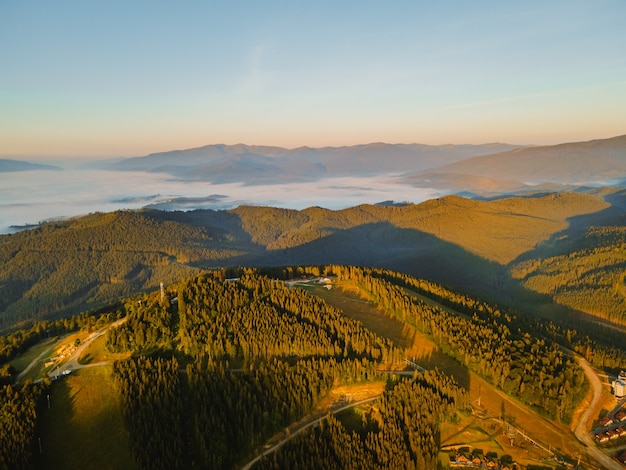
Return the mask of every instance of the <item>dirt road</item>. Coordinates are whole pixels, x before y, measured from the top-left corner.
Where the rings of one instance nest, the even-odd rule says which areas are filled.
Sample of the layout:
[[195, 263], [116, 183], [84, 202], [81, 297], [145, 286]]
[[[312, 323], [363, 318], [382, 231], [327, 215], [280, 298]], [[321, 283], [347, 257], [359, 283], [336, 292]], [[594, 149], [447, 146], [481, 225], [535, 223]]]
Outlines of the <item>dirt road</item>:
[[125, 317], [112, 323], [98, 332], [93, 333], [84, 341], [80, 345], [72, 356], [67, 362], [60, 366], [52, 369], [47, 375], [51, 378], [62, 374], [66, 371], [72, 371], [87, 367], [95, 367], [109, 364], [109, 361], [87, 364], [80, 364], [79, 359], [85, 349], [87, 349], [92, 342], [106, 333], [109, 328], [118, 326], [126, 321], [128, 317]]
[[585, 446], [585, 450], [590, 457], [608, 470], [624, 470], [624, 467], [615, 460], [603, 452], [595, 445], [593, 436], [587, 429], [587, 424], [590, 414], [597, 404], [601, 397], [602, 391], [602, 383], [594, 370], [584, 358], [577, 356], [579, 364], [584, 370], [593, 392], [593, 397], [590, 404], [580, 417], [577, 425], [575, 429], [575, 437]]
[[16, 379], [17, 383], [18, 382], [22, 381], [28, 372], [48, 354], [52, 348], [53, 348], [62, 340], [58, 340], [53, 343], [42, 352], [32, 361], [28, 365], [23, 371], [19, 373]]
[[[242, 467], [242, 470], [248, 470], [258, 461], [276, 451], [286, 443], [309, 428], [317, 426], [322, 420], [326, 418], [326, 414], [313, 421], [307, 423], [291, 433], [288, 437], [269, 449], [265, 451]], [[375, 396], [349, 404], [340, 408], [333, 410], [332, 413], [335, 414], [350, 408], [379, 399], [379, 396]]]
[[[94, 367], [108, 365], [110, 361], [87, 364], [80, 364], [78, 361], [83, 351], [95, 340], [107, 332], [109, 328], [117, 326], [125, 322], [128, 318], [126, 316], [120, 320], [115, 321], [101, 330], [91, 335], [88, 339], [84, 341], [67, 362], [61, 366], [53, 368], [47, 375], [52, 379], [55, 375], [59, 375], [68, 370], [76, 370], [87, 367]], [[62, 342], [66, 339], [62, 338], [49, 346], [40, 354], [17, 376], [16, 381], [21, 382], [30, 370], [34, 367], [54, 348], [58, 346]], [[36, 380], [41, 380], [41, 378]]]

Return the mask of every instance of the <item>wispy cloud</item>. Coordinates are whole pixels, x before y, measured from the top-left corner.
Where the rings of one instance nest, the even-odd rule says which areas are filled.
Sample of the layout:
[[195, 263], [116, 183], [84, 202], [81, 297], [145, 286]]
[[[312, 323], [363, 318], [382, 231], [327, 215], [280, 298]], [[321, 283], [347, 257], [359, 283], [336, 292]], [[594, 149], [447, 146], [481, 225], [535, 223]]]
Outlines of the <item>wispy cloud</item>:
[[272, 75], [268, 70], [266, 63], [266, 57], [270, 46], [265, 42], [258, 42], [251, 50], [248, 55], [245, 75], [239, 84], [239, 88], [243, 91], [259, 91], [265, 89], [272, 80]]

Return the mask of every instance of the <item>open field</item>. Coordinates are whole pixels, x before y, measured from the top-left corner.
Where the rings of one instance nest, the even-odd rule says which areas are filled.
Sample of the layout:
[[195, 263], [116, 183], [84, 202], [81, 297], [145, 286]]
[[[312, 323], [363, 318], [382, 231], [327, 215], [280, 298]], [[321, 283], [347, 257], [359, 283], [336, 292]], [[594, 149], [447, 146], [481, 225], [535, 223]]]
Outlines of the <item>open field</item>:
[[[25, 352], [17, 356], [8, 363], [19, 373], [23, 371], [35, 360], [47, 350], [52, 348], [53, 344], [60, 338], [56, 337], [51, 338], [47, 338], [32, 346]], [[45, 353], [42, 359], [44, 359]]]
[[110, 353], [106, 347], [106, 336], [102, 335], [91, 342], [87, 348], [83, 351], [78, 359], [79, 364], [84, 365], [107, 361], [111, 362], [117, 360], [125, 359], [130, 357], [131, 353]]
[[399, 346], [405, 348], [410, 347], [412, 340], [410, 333], [402, 323], [395, 319], [385, 316], [373, 301], [369, 300], [369, 296], [352, 285], [347, 283], [335, 284], [333, 289], [329, 290], [316, 283], [302, 286], [314, 294], [337, 308], [341, 309], [346, 316], [360, 321], [365, 327], [383, 337], [389, 339]]
[[37, 466], [42, 468], [85, 469], [108, 469], [115, 468], [134, 469], [135, 465], [131, 454], [127, 432], [122, 417], [119, 400], [111, 376], [111, 366], [83, 369], [54, 383], [50, 399], [51, 408], [43, 413], [41, 428], [41, 441], [43, 453], [39, 457]]
[[[82, 331], [57, 338], [46, 339], [30, 348], [24, 353], [17, 356], [11, 363], [20, 365], [14, 366], [17, 370], [23, 372], [18, 376], [18, 380], [35, 380], [41, 378], [55, 366], [51, 362], [57, 362], [62, 355], [66, 356], [70, 354], [76, 340], [82, 340], [88, 337], [88, 333]], [[55, 361], [51, 360], [55, 357]]]

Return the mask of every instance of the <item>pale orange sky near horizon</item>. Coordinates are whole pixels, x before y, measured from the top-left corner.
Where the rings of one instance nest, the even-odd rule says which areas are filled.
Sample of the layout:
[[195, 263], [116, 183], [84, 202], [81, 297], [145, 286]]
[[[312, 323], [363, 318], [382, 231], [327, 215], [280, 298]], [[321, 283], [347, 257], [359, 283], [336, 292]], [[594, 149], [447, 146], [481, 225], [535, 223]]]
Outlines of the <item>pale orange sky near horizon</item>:
[[371, 143], [480, 144], [495, 142], [544, 145], [608, 138], [626, 134], [626, 30], [621, 22], [626, 15], [626, 2], [618, 0], [579, 0], [531, 1], [517, 4], [484, 0], [437, 5], [420, 1], [400, 1], [390, 6], [376, 1], [300, 4], [277, 1], [231, 5], [219, 2], [151, 3], [149, 8], [116, 0], [102, 4], [86, 2], [53, 4], [37, 1], [0, 4], [0, 58], [4, 66], [0, 79], [0, 157], [40, 160], [67, 157], [97, 158], [131, 156], [217, 144], [269, 145], [290, 148], [358, 145]]

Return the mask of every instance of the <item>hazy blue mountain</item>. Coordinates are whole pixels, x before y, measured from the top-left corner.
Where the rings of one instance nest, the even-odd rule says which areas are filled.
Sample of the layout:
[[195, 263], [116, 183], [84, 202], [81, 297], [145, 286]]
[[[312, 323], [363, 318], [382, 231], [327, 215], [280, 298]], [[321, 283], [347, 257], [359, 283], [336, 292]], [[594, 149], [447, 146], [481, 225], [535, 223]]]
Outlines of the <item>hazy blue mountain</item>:
[[35, 163], [24, 161], [9, 159], [0, 159], [0, 172], [15, 172], [20, 171], [43, 170], [61, 170], [61, 168], [57, 166], [44, 164]]
[[477, 157], [455, 162], [429, 171], [420, 171], [407, 174], [406, 180], [417, 185], [427, 187], [441, 187], [466, 190], [475, 189], [504, 191], [519, 190], [541, 184], [574, 185], [603, 185], [618, 184], [626, 175], [626, 135], [612, 138], [547, 146], [529, 147]]
[[275, 183], [316, 180], [325, 177], [354, 176], [368, 176], [387, 173], [401, 173], [428, 169], [476, 156], [520, 148], [519, 146], [504, 144], [431, 146], [418, 144], [396, 144], [375, 143], [365, 145], [317, 148], [305, 147], [287, 149], [278, 147], [238, 145], [210, 145], [198, 148], [158, 153], [123, 160], [112, 164], [110, 168], [118, 170], [145, 171], [167, 173], [180, 179], [216, 182]]

